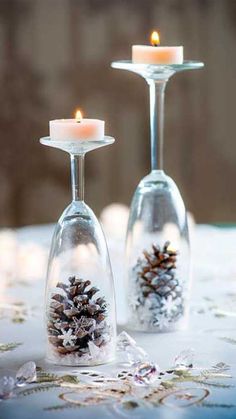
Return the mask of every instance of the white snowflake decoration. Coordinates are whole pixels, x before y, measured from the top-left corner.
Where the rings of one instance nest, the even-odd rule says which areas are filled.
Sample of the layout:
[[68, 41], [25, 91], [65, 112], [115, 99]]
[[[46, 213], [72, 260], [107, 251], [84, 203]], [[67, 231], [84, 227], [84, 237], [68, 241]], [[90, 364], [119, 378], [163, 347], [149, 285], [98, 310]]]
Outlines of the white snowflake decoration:
[[165, 314], [159, 314], [156, 317], [155, 321], [154, 319], [154, 325], [159, 327], [160, 330], [162, 330], [166, 328], [168, 328], [169, 324], [168, 318], [167, 318]]
[[85, 335], [89, 334], [94, 332], [96, 328], [96, 323], [95, 319], [84, 317], [86, 316], [82, 316], [80, 319], [74, 318], [75, 326], [76, 324], [75, 333], [76, 333], [80, 331]]
[[166, 313], [167, 316], [171, 315], [173, 311], [177, 310], [176, 309], [176, 305], [174, 300], [173, 300], [171, 295], [170, 294], [167, 298], [162, 300], [162, 311]]
[[62, 330], [62, 335], [59, 335], [58, 338], [63, 340], [63, 345], [66, 346], [74, 346], [74, 340], [75, 340], [78, 338], [72, 334], [74, 330], [70, 329], [67, 331]]

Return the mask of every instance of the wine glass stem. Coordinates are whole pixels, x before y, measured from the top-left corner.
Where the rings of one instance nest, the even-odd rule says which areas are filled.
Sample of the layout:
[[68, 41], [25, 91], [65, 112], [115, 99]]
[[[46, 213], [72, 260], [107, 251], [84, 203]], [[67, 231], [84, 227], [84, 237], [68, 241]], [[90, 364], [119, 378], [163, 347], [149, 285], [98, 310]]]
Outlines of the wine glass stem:
[[84, 154], [78, 155], [74, 155], [70, 154], [71, 162], [71, 175], [72, 193], [72, 197], [73, 201], [84, 201]]
[[165, 87], [168, 80], [158, 80], [148, 79], [150, 98], [150, 127], [151, 149], [151, 171], [159, 170], [163, 170], [163, 139], [164, 117], [164, 101]]

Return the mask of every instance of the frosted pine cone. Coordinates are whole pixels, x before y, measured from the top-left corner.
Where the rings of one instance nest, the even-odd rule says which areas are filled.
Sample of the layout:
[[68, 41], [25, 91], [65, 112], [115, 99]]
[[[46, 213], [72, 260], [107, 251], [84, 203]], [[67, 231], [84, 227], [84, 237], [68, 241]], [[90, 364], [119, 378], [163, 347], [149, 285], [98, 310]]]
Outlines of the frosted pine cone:
[[142, 292], [143, 296], [146, 297], [150, 294], [156, 293], [161, 297], [166, 297], [176, 290], [176, 287], [178, 287], [178, 282], [175, 271], [176, 269], [177, 252], [169, 248], [169, 242], [166, 242], [161, 251], [160, 247], [153, 244], [151, 253], [146, 251], [143, 252], [145, 259], [140, 260], [136, 268], [137, 274], [137, 281], [139, 282]]
[[109, 327], [106, 321], [107, 313], [107, 305], [105, 299], [100, 297], [96, 298], [95, 294], [100, 290], [95, 287], [90, 287], [91, 282], [73, 276], [69, 278], [67, 284], [59, 282], [56, 287], [59, 290], [53, 294], [49, 304], [47, 328], [49, 341], [54, 347], [58, 353], [63, 354], [76, 353], [79, 357], [89, 352], [89, 342], [91, 342], [99, 348], [105, 345], [109, 339]]
[[[136, 266], [134, 268], [133, 301], [132, 302], [133, 310], [142, 324], [146, 324], [163, 329], [168, 328], [168, 322], [175, 321], [183, 314], [183, 290], [177, 277], [176, 265], [178, 253], [170, 247], [170, 242], [166, 242], [162, 248], [153, 244], [151, 251], [143, 250], [144, 257], [138, 259]], [[165, 327], [163, 326], [165, 322]]]

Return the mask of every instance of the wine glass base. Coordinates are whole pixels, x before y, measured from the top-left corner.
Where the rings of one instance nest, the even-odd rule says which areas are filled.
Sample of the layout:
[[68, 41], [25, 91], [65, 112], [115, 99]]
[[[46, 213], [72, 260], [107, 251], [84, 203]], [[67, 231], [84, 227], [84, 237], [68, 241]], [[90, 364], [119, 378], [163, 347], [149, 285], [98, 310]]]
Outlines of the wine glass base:
[[112, 137], [108, 136], [104, 136], [102, 139], [98, 140], [88, 140], [84, 139], [74, 140], [70, 140], [70, 139], [62, 141], [63, 140], [52, 140], [49, 136], [47, 137], [43, 137], [40, 139], [40, 143], [47, 146], [60, 149], [70, 154], [75, 155], [81, 155], [93, 150], [109, 145], [114, 143], [115, 139]]
[[121, 61], [116, 61], [111, 64], [112, 68], [130, 71], [140, 75], [146, 79], [160, 80], [167, 79], [177, 72], [188, 70], [192, 70], [199, 69], [204, 67], [204, 63], [197, 61], [185, 61], [181, 64], [147, 64], [135, 63], [129, 60], [123, 60]]

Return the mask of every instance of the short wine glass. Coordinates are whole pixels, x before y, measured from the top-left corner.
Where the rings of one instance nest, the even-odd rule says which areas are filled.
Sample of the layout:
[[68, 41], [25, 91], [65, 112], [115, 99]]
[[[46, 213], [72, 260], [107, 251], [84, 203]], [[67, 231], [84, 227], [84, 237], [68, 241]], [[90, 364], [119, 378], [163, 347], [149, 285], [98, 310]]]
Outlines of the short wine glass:
[[70, 154], [71, 166], [72, 194], [72, 202], [63, 212], [56, 226], [52, 241], [48, 265], [46, 293], [46, 307], [45, 312], [47, 336], [47, 361], [62, 365], [95, 365], [109, 362], [115, 358], [116, 318], [113, 278], [105, 237], [96, 216], [84, 201], [84, 156], [89, 151], [112, 144], [114, 139], [107, 136], [100, 140], [55, 141], [48, 137], [40, 139], [41, 144], [63, 150]]

